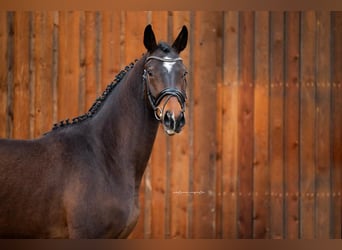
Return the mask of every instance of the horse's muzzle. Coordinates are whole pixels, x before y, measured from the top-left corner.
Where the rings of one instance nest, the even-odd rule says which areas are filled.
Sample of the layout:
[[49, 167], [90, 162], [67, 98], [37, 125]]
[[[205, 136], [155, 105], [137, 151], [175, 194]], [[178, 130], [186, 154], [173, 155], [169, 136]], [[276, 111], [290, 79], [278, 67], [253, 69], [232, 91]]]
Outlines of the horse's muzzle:
[[180, 115], [177, 116], [172, 112], [168, 110], [169, 111], [166, 111], [162, 120], [162, 122], [165, 132], [169, 135], [174, 135], [175, 133], [179, 133], [185, 124], [185, 116], [183, 111], [178, 114]]

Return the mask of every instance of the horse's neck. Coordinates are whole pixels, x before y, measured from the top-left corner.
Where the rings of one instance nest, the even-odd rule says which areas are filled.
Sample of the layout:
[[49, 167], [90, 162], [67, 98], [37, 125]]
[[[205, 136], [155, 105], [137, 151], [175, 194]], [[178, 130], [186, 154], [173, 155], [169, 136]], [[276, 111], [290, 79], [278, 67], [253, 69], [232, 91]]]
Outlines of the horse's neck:
[[117, 168], [133, 168], [134, 173], [137, 185], [139, 185], [152, 149], [153, 144], [158, 127], [158, 123], [154, 118], [153, 113], [147, 103], [144, 92], [144, 87], [142, 82], [143, 66], [143, 58], [136, 63], [136, 65], [127, 74], [112, 93], [108, 97], [104, 105], [96, 116], [92, 119], [91, 124], [99, 142], [106, 151], [106, 155], [114, 156], [118, 157], [112, 167]]

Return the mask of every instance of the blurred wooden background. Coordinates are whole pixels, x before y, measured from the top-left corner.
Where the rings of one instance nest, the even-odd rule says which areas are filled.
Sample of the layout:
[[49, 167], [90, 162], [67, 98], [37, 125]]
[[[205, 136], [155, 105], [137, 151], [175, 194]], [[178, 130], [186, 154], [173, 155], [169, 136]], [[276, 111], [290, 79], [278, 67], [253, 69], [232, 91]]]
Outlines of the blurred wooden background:
[[145, 52], [142, 41], [145, 25], [152, 23], [157, 39], [172, 42], [184, 23], [190, 30], [189, 45], [182, 55], [189, 70], [187, 124], [182, 133], [169, 138], [160, 129], [141, 189], [141, 213], [139, 221], [130, 238], [341, 238], [342, 212], [341, 198], [342, 176], [342, 12], [201, 12], [197, 11], [179, 12], [158, 11], [120, 12], [0, 12], [0, 138], [37, 138], [52, 127], [53, 122], [79, 115], [85, 112], [105, 87], [122, 68]]

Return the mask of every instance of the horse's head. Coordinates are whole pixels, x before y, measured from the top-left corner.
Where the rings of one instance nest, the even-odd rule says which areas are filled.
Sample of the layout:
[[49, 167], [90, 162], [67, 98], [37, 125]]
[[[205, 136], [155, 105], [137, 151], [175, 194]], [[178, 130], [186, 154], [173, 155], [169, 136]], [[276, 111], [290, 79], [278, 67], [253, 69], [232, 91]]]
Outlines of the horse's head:
[[179, 53], [185, 49], [188, 37], [188, 32], [186, 26], [184, 26], [172, 45], [163, 42], [157, 43], [151, 25], [149, 25], [145, 28], [144, 37], [144, 45], [148, 51], [145, 64], [144, 76], [144, 80], [146, 84], [147, 95], [151, 106], [154, 110], [155, 118], [163, 124], [164, 129], [169, 136], [180, 132], [185, 123], [185, 118], [184, 114], [185, 110], [186, 92], [187, 83], [186, 78], [187, 71], [179, 55]]

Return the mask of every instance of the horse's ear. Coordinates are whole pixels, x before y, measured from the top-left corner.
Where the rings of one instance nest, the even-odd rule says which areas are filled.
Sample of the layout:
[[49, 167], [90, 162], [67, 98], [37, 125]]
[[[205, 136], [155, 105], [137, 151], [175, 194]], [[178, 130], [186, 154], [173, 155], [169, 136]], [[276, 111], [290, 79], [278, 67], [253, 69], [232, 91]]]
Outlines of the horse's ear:
[[184, 50], [187, 44], [188, 36], [188, 31], [186, 26], [184, 25], [182, 28], [181, 32], [178, 35], [176, 39], [172, 45], [173, 49], [174, 47], [178, 53], [179, 53]]
[[144, 33], [144, 45], [146, 49], [150, 52], [154, 51], [157, 47], [156, 39], [154, 33], [152, 29], [152, 27], [150, 24], [146, 26]]

